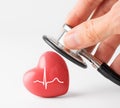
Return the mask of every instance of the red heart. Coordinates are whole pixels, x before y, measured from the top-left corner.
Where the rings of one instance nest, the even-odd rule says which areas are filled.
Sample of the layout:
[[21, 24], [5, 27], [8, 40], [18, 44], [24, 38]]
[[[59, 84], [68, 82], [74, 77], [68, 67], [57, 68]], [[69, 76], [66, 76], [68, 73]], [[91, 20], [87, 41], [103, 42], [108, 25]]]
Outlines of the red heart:
[[49, 51], [45, 53], [41, 56], [37, 67], [34, 68], [25, 73], [23, 80], [25, 87], [33, 94], [38, 95], [36, 96], [48, 97], [52, 97], [59, 96], [64, 94], [68, 91], [69, 85], [69, 77], [68, 70], [67, 66], [65, 62], [57, 53], [50, 51]]

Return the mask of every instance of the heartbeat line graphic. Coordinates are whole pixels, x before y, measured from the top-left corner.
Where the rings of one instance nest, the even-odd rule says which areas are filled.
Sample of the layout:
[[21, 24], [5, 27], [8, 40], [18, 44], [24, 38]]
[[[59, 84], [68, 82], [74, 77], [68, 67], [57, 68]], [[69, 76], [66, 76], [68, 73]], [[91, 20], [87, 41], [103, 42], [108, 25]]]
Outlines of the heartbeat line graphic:
[[43, 81], [38, 80], [32, 81], [35, 83], [39, 83], [43, 85], [43, 87], [44, 85], [46, 90], [48, 86], [48, 84], [53, 83], [56, 81], [59, 83], [63, 83], [65, 82], [61, 81], [56, 77], [52, 80], [51, 81], [47, 81], [46, 74], [46, 68], [44, 68], [44, 70]]

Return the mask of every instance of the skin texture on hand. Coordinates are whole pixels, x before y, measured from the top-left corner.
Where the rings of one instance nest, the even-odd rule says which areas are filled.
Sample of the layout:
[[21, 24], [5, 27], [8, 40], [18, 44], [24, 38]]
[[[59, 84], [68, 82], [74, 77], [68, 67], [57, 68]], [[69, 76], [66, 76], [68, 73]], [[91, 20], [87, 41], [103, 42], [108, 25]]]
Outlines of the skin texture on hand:
[[[71, 49], [81, 49], [85, 48], [89, 51], [91, 52], [96, 44], [100, 43], [100, 44], [94, 56], [98, 58], [102, 61], [106, 63], [108, 63], [120, 43], [120, 1], [118, 0], [78, 0], [78, 1], [73, 9], [69, 14], [66, 20], [66, 23], [71, 26], [73, 27], [66, 35], [64, 39], [64, 43], [66, 48]], [[116, 58], [111, 65], [112, 68], [119, 74], [120, 74], [120, 53]], [[107, 54], [106, 52], [107, 50]]]

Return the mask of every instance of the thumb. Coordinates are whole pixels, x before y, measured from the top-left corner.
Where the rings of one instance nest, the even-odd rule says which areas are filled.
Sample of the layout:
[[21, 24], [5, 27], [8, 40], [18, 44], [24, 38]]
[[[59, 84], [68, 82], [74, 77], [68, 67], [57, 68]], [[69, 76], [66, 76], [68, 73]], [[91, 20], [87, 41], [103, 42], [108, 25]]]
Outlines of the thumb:
[[71, 49], [81, 49], [92, 46], [103, 40], [109, 36], [113, 34], [111, 29], [111, 25], [109, 24], [111, 24], [109, 19], [111, 19], [108, 17], [111, 17], [107, 14], [103, 16], [95, 19], [89, 20], [75, 27], [66, 34], [64, 38], [64, 44], [66, 48]]

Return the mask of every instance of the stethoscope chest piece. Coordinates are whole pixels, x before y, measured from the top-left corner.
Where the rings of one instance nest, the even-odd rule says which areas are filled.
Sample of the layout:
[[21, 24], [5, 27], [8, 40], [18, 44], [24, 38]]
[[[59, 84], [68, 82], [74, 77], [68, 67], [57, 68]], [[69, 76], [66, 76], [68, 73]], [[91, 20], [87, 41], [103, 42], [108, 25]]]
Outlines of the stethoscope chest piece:
[[88, 53], [85, 49], [79, 50], [69, 50], [64, 47], [63, 39], [65, 34], [70, 30], [71, 30], [71, 27], [66, 24], [64, 24], [63, 27], [63, 29], [61, 33], [57, 39], [52, 38], [54, 37], [49, 37], [44, 35], [43, 38], [44, 41], [56, 51], [69, 60], [75, 64], [83, 68], [87, 68], [87, 65], [83, 59], [84, 58], [88, 60], [88, 61], [92, 63], [93, 67], [97, 69], [98, 73], [99, 71], [103, 76], [107, 78], [113, 82], [118, 85], [120, 85], [120, 75], [119, 75], [110, 68], [107, 64], [102, 62], [98, 59], [93, 56], [92, 54]]
[[65, 25], [67, 24], [63, 25], [63, 28], [61, 33], [59, 37], [57, 38], [59, 39], [54, 39], [53, 37], [51, 38], [52, 37], [43, 36], [44, 41], [55, 50], [63, 56], [72, 62], [83, 68], [87, 68], [87, 66], [85, 62], [83, 61], [82, 57], [78, 56], [77, 51], [73, 50], [69, 50], [64, 47], [63, 38], [66, 33], [70, 30], [72, 29], [67, 25]]

